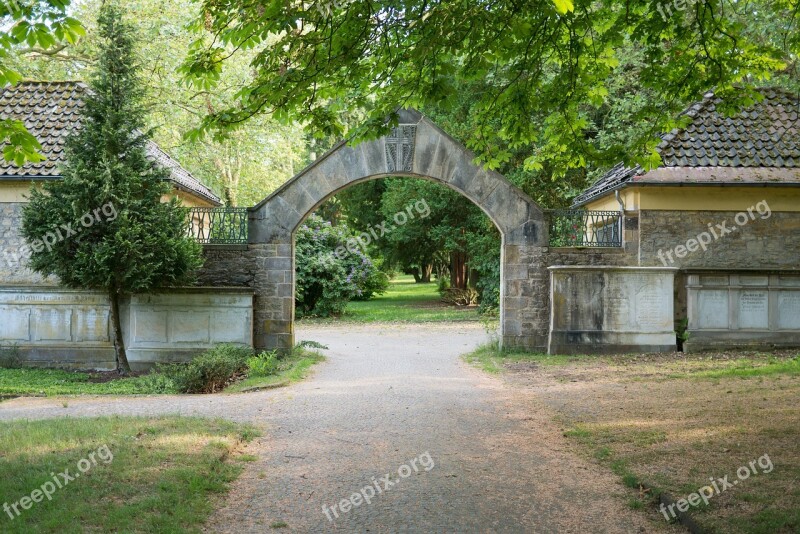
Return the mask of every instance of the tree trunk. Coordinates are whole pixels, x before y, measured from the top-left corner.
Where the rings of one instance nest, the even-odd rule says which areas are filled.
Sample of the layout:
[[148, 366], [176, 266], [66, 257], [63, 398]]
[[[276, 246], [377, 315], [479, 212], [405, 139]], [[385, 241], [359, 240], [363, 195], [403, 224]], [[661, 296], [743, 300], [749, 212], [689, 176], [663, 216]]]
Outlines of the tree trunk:
[[415, 282], [416, 283], [420, 283], [422, 280], [421, 275], [420, 277], [419, 271], [420, 270], [416, 269], [411, 273], [413, 275]]
[[460, 251], [455, 251], [451, 253], [451, 267], [450, 271], [451, 275], [451, 288], [466, 289], [467, 287], [467, 257], [465, 253]]
[[119, 374], [124, 375], [130, 374], [131, 370], [126, 354], [122, 329], [121, 324], [119, 301], [120, 297], [118, 292], [112, 290], [109, 295], [111, 303], [111, 318], [114, 338], [113, 338], [115, 353], [117, 370]]
[[422, 268], [422, 272], [421, 281], [424, 283], [430, 283], [433, 270], [433, 264], [425, 264]]

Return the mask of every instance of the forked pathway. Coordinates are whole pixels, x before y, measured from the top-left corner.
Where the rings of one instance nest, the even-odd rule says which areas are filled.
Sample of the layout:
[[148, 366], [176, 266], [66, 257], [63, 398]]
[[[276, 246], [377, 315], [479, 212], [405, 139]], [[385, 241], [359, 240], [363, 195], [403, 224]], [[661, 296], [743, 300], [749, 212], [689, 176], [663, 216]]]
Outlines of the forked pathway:
[[[67, 408], [55, 399], [19, 399], [0, 404], [0, 419], [119, 414], [167, 414], [220, 416], [263, 426], [265, 433], [248, 447], [257, 458], [235, 483], [225, 505], [210, 519], [209, 532], [264, 532], [280, 525], [293, 532], [632, 532], [652, 530], [643, 514], [629, 510], [618, 494], [624, 491], [614, 476], [576, 456], [544, 408], [535, 399], [467, 366], [458, 357], [486, 340], [480, 325], [318, 327], [301, 329], [297, 337], [328, 344], [327, 358], [307, 381], [286, 388], [250, 394], [204, 396], [70, 399]], [[357, 505], [343, 512], [340, 502], [356, 493], [371, 496], [368, 487], [379, 488], [369, 504], [356, 497]]]

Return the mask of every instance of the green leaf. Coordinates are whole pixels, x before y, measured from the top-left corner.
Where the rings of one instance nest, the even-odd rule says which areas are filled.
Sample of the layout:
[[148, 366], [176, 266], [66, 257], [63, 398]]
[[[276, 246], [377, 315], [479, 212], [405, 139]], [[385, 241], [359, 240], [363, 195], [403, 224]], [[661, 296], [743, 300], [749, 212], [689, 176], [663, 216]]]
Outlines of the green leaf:
[[565, 14], [569, 12], [574, 12], [574, 5], [572, 0], [552, 0], [558, 12], [562, 14]]

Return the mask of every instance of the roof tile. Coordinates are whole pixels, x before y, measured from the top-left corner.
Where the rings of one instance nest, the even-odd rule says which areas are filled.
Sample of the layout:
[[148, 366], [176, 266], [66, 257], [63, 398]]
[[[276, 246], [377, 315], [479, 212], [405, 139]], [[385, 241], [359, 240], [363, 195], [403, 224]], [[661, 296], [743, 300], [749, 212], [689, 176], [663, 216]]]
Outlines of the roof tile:
[[[767, 168], [800, 169], [800, 97], [780, 89], [761, 89], [764, 99], [733, 117], [726, 117], [715, 110], [720, 99], [712, 93], [707, 93], [701, 101], [693, 104], [683, 113], [693, 120], [684, 129], [676, 129], [663, 135], [657, 150], [662, 158], [664, 168]], [[637, 181], [647, 181], [647, 176], [640, 167], [630, 169], [618, 164], [575, 199], [574, 206], [580, 206], [622, 185], [638, 176]]]
[[[0, 119], [11, 118], [21, 120], [42, 146], [41, 154], [47, 159], [38, 163], [27, 163], [20, 167], [0, 159], [0, 180], [3, 176], [48, 177], [56, 178], [60, 176], [59, 164], [64, 161], [64, 146], [67, 136], [77, 124], [80, 110], [84, 105], [82, 98], [88, 89], [86, 85], [80, 82], [29, 82], [25, 81], [0, 90]], [[149, 157], [168, 168], [170, 172], [170, 180], [175, 184], [215, 204], [221, 204], [220, 198], [187, 171], [153, 142], [148, 142], [146, 149]]]

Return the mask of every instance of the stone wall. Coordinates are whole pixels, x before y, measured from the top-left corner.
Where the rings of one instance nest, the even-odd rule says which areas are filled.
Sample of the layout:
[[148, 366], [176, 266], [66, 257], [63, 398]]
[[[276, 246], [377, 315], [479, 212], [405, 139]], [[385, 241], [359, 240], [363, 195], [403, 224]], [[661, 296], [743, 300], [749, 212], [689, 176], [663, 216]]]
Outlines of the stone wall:
[[685, 351], [720, 350], [751, 348], [762, 349], [796, 347], [800, 346], [800, 275], [782, 272], [769, 272], [741, 272], [688, 273], [688, 339], [684, 344]]
[[[110, 325], [110, 305], [104, 293], [45, 287], [7, 287], [0, 287], [0, 345], [17, 347], [24, 362], [30, 365], [67, 368], [100, 369], [114, 369], [115, 361]], [[248, 289], [186, 288], [155, 295], [135, 295], [121, 303], [121, 317], [129, 362], [134, 370], [147, 368], [156, 362], [187, 360], [198, 353], [219, 343], [234, 343], [252, 346], [252, 311], [253, 291]]]
[[[640, 265], [645, 266], [714, 269], [797, 269], [800, 264], [800, 213], [775, 212], [764, 220], [756, 211], [754, 221], [748, 215], [747, 224], [740, 226], [735, 221], [738, 212], [656, 211], [643, 211], [640, 215]], [[702, 233], [708, 235], [712, 241], [704, 247], [689, 243], [694, 252], [686, 248], [689, 240], [697, 240]], [[716, 225], [723, 225], [729, 232], [723, 235]], [[709, 223], [717, 236], [716, 240], [709, 228]], [[672, 262], [666, 252], [671, 252]]]
[[0, 284], [7, 285], [41, 285], [54, 286], [58, 283], [52, 278], [46, 278], [26, 268], [25, 241], [19, 232], [22, 225], [22, 211], [23, 203], [0, 203]]
[[204, 264], [197, 276], [197, 285], [208, 287], [253, 287], [257, 271], [255, 258], [256, 254], [252, 246], [244, 245], [204, 245], [203, 250]]

